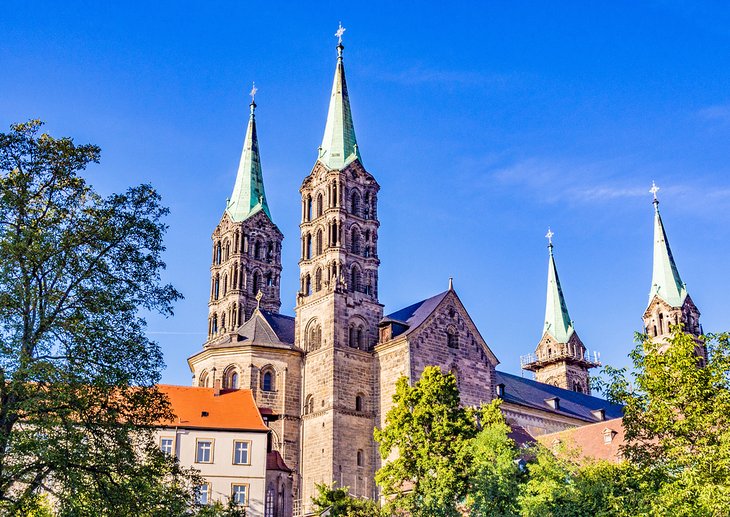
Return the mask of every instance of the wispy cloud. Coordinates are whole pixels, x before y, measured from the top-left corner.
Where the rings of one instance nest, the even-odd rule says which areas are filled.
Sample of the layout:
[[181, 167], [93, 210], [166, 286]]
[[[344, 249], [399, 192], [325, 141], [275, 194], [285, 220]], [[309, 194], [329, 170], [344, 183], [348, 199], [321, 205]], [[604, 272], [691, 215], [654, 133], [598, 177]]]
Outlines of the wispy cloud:
[[386, 71], [380, 70], [376, 72], [379, 79], [386, 81], [409, 86], [433, 84], [438, 85], [473, 86], [502, 86], [510, 80], [510, 75], [466, 70], [456, 70], [438, 69], [419, 66], [414, 66], [409, 68], [397, 71]]
[[726, 123], [730, 123], [730, 104], [723, 105], [717, 105], [709, 106], [699, 110], [698, 115], [703, 119], [708, 121]]

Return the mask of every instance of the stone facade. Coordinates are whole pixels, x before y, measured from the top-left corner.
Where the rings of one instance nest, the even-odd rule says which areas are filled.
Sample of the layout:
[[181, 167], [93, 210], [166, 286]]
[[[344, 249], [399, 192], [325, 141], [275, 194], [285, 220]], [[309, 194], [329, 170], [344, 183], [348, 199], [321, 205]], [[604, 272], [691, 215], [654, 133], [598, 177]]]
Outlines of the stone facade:
[[278, 313], [280, 306], [281, 244], [284, 236], [263, 211], [259, 212], [241, 222], [234, 222], [226, 211], [212, 235], [213, 245], [211, 272], [211, 288], [209, 306], [208, 340], [215, 340], [218, 334], [234, 330], [248, 319], [258, 305], [256, 297], [260, 290], [262, 296], [259, 307]]
[[[656, 342], [663, 343], [662, 350], [671, 336], [670, 326], [682, 324], [684, 331], [698, 337], [703, 333], [699, 322], [700, 312], [688, 294], [681, 306], [674, 307], [669, 304], [658, 295], [654, 295], [651, 300], [643, 316], [645, 333]], [[706, 361], [707, 353], [705, 345], [698, 338], [697, 343], [697, 355]]]
[[296, 308], [295, 346], [305, 351], [303, 389], [301, 497], [305, 505], [314, 493], [315, 483], [336, 481], [349, 487], [359, 496], [374, 497], [375, 445], [373, 439], [375, 386], [373, 349], [377, 341], [377, 326], [382, 317], [382, 305], [378, 304], [377, 211], [378, 184], [356, 159], [341, 170], [331, 170], [319, 161], [301, 186], [302, 202], [300, 284]]
[[585, 346], [574, 331], [567, 343], [560, 343], [553, 336], [546, 332], [543, 336], [536, 349], [534, 359], [531, 363], [525, 364], [523, 368], [533, 371], [537, 381], [577, 392], [590, 394], [589, 369], [598, 365], [589, 359]]

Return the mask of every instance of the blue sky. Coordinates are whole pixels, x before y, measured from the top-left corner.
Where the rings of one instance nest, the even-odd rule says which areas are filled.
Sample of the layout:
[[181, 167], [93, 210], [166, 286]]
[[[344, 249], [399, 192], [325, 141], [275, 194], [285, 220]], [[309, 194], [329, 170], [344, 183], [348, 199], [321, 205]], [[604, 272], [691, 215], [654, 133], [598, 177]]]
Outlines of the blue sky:
[[571, 316], [585, 345], [601, 352], [604, 362], [623, 366], [646, 305], [651, 275], [652, 224], [651, 181], [659, 183], [662, 214], [681, 275], [700, 310], [705, 331], [729, 330], [730, 209], [730, 7], [724, 3], [680, 2], [375, 2], [347, 3], [199, 2], [5, 2], [0, 20], [0, 127], [39, 116], [50, 133], [102, 146], [102, 163], [88, 169], [88, 178], [105, 194], [142, 182], [153, 182], [170, 208], [165, 277], [186, 295], [172, 319], [149, 318], [150, 335], [162, 344], [167, 364], [163, 382], [189, 384], [188, 358], [205, 340], [211, 235], [232, 188], [245, 130], [251, 80], [259, 87], [257, 117], [267, 195], [273, 218], [284, 234], [282, 311], [292, 315], [297, 285], [299, 186], [314, 164], [324, 125], [336, 54], [334, 32], [340, 19], [345, 27], [345, 62], [358, 141], [365, 166], [380, 182], [380, 294], [387, 313], [444, 290], [451, 275], [459, 295], [506, 372], [519, 373], [519, 356], [533, 351], [542, 333], [547, 266], [546, 229], [553, 228], [556, 260]]

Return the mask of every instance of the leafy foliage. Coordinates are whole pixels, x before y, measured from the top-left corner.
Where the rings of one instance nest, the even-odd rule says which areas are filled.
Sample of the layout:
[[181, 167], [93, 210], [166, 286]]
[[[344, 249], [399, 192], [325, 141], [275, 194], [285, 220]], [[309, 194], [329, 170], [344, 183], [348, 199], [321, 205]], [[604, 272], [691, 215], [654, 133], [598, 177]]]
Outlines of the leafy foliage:
[[376, 517], [384, 515], [376, 503], [370, 500], [357, 498], [349, 494], [349, 487], [338, 487], [333, 483], [332, 485], [322, 484], [316, 484], [317, 494], [312, 500], [317, 516], [328, 509], [330, 517]]
[[378, 442], [383, 460], [397, 454], [376, 473], [376, 481], [382, 488], [388, 503], [388, 511], [404, 511], [414, 516], [450, 516], [459, 515], [458, 505], [465, 498], [468, 482], [469, 440], [476, 435], [475, 419], [471, 412], [461, 406], [456, 379], [451, 373], [442, 374], [438, 367], [426, 367], [419, 381], [412, 388], [405, 377], [398, 380], [393, 400], [394, 405], [386, 417], [386, 427], [375, 430], [375, 438]]
[[100, 149], [92, 145], [77, 145], [70, 139], [40, 134], [41, 121], [12, 125], [10, 133], [0, 134], [0, 509], [7, 514], [19, 510], [40, 490], [50, 493], [62, 515], [177, 515], [191, 503], [195, 477], [182, 470], [175, 460], [161, 454], [151, 442], [153, 424], [172, 417], [167, 399], [155, 389], [163, 362], [159, 346], [145, 337], [145, 322], [138, 312], [142, 309], [171, 315], [173, 302], [181, 296], [173, 287], [161, 283], [164, 224], [161, 220], [169, 211], [160, 205], [160, 197], [149, 184], [132, 187], [123, 193], [101, 198], [79, 174], [90, 164], [99, 161]]
[[[627, 444], [624, 448], [625, 457], [640, 469], [656, 488], [656, 493], [652, 494], [652, 513], [661, 514], [708, 516], [725, 515], [730, 505], [730, 339], [728, 333], [697, 338], [681, 331], [681, 326], [676, 326], [668, 343], [654, 343], [644, 335], [630, 355], [635, 372], [629, 377], [625, 371], [614, 371], [610, 377], [609, 392], [626, 407], [623, 422]], [[705, 345], [707, 352], [706, 365], [699, 353], [701, 343]]]

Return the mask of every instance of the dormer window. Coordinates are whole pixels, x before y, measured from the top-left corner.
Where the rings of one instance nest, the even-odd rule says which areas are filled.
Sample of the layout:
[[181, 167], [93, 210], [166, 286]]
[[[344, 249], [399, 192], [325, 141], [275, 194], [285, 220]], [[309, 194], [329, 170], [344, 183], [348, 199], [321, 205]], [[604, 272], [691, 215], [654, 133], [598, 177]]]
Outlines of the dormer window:
[[503, 398], [505, 393], [505, 385], [502, 383], [501, 383], [497, 385], [496, 393], [498, 397]]
[[555, 410], [559, 410], [560, 408], [560, 399], [557, 397], [553, 397], [545, 399], [545, 401], [551, 408]]
[[617, 432], [609, 428], [605, 428], [602, 433], [603, 435], [604, 440], [604, 444], [611, 444]]

